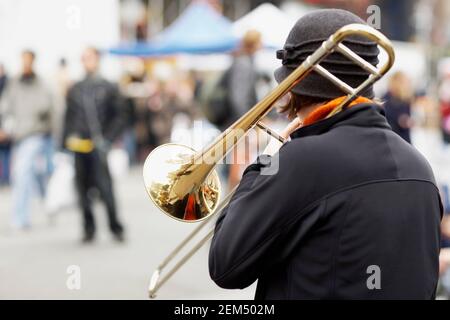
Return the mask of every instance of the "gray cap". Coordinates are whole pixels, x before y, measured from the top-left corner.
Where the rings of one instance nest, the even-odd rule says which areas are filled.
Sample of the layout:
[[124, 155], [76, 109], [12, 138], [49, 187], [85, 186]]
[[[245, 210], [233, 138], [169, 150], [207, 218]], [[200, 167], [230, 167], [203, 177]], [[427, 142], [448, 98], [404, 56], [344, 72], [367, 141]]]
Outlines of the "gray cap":
[[[354, 23], [366, 24], [363, 20], [354, 14], [345, 10], [335, 9], [324, 9], [311, 12], [299, 19], [290, 32], [284, 46], [283, 50], [277, 51], [277, 58], [281, 59], [283, 65], [275, 71], [275, 78], [278, 82], [282, 81], [326, 40], [339, 29], [343, 26]], [[369, 73], [338, 53], [333, 53], [321, 62], [321, 65], [333, 74], [351, 86], [356, 87], [369, 77]], [[297, 85], [291, 90], [295, 93], [306, 96], [333, 99], [346, 94], [338, 88], [332, 83], [313, 71]], [[344, 44], [374, 66], [378, 64], [378, 59], [379, 51], [376, 43], [362, 37], [357, 36], [353, 36], [345, 39]], [[369, 87], [362, 95], [369, 98], [374, 98], [373, 88]]]

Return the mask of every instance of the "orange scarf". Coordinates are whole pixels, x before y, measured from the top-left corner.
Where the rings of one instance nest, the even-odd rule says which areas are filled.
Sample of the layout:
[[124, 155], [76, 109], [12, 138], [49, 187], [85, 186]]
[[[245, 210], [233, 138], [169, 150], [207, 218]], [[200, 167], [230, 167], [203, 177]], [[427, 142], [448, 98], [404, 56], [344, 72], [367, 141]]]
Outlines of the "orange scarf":
[[[317, 108], [308, 115], [303, 122], [303, 126], [307, 126], [324, 119], [347, 97], [343, 96], [335, 99], [329, 102], [324, 105]], [[369, 99], [361, 96], [350, 103], [348, 107], [351, 107], [358, 104], [365, 103], [369, 103], [373, 101]]]

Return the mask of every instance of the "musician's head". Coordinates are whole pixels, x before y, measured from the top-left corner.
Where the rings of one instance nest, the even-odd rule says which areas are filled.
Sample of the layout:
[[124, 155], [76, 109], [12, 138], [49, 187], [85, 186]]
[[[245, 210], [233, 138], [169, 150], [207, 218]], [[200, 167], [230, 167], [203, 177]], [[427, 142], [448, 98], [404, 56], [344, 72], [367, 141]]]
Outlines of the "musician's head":
[[[366, 24], [361, 18], [350, 12], [338, 9], [324, 9], [311, 12], [299, 19], [290, 32], [282, 50], [277, 51], [277, 58], [282, 61], [282, 66], [275, 71], [275, 79], [280, 83], [288, 76], [310, 55], [320, 47], [322, 43], [343, 26], [354, 23]], [[313, 71], [290, 91], [291, 102], [280, 110], [287, 113], [291, 118], [311, 108], [345, 95], [346, 94], [327, 79]], [[369, 77], [369, 73], [338, 53], [332, 53], [321, 62], [322, 66], [337, 77], [353, 87], [356, 87]], [[379, 50], [376, 43], [362, 37], [352, 36], [343, 42], [350, 49], [372, 64], [377, 66]], [[371, 85], [361, 95], [371, 99], [375, 95]]]

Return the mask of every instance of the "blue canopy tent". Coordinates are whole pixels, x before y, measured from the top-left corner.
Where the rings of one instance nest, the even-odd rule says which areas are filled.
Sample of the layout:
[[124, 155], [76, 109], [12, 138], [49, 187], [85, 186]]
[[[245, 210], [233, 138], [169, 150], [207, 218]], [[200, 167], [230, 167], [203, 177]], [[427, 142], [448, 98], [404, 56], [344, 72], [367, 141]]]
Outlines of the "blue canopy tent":
[[110, 53], [118, 55], [147, 56], [156, 56], [171, 55], [180, 53], [197, 54], [217, 53], [229, 51], [237, 47], [238, 43], [238, 38], [233, 35], [232, 27], [232, 23], [213, 9], [210, 5], [204, 2], [193, 2], [174, 23], [164, 30], [151, 41], [143, 43], [123, 44], [109, 50]]
[[109, 49], [109, 53], [116, 55], [127, 56], [135, 56], [144, 57], [153, 55], [157, 55], [156, 51], [155, 50], [155, 46], [150, 43], [144, 42], [139, 42], [135, 43], [124, 43], [117, 46]]

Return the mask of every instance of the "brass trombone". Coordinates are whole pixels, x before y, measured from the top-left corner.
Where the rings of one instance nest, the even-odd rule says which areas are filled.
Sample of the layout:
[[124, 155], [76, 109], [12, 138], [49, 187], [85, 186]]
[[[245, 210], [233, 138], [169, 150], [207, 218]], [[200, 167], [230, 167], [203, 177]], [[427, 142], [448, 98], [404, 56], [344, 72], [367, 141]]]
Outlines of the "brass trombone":
[[[377, 81], [391, 69], [395, 59], [395, 54], [391, 42], [380, 32], [366, 25], [358, 24], [351, 24], [341, 28], [331, 36], [312, 54], [283, 81], [264, 98], [233, 124], [209, 145], [201, 151], [197, 152], [186, 146], [175, 144], [166, 144], [159, 147], [150, 153], [145, 162], [143, 169], [143, 176], [146, 189], [150, 197], [156, 206], [167, 215], [178, 220], [187, 222], [204, 221], [178, 245], [158, 267], [152, 275], [149, 287], [149, 298], [154, 298], [160, 287], [194, 254], [212, 237], [214, 230], [210, 231], [160, 279], [161, 272], [177, 255], [208, 223], [211, 216], [224, 208], [230, 199], [233, 191], [220, 203], [220, 181], [214, 168], [249, 130], [257, 126], [281, 142], [285, 142], [283, 138], [260, 122], [272, 109], [276, 101], [287, 93], [313, 70], [333, 83], [347, 94], [346, 99], [328, 116], [330, 117], [339, 112], [350, 103], [365, 89]], [[321, 61], [333, 52], [339, 52], [369, 73], [369, 77], [355, 89], [332, 74], [320, 65]], [[377, 43], [387, 54], [387, 61], [379, 68], [372, 65], [355, 53], [342, 43], [348, 36], [363, 36]]]

